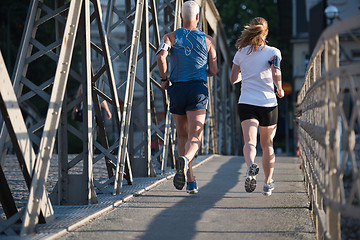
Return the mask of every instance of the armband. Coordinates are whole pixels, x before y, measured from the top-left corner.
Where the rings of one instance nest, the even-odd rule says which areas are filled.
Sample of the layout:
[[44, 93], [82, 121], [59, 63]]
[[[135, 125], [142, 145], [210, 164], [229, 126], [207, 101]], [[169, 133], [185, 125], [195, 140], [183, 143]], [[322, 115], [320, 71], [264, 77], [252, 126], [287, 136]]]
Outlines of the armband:
[[280, 70], [281, 69], [280, 66], [280, 59], [279, 57], [275, 55], [271, 61], [268, 61], [271, 67], [271, 65], [274, 65], [274, 67]]
[[163, 41], [165, 40], [161, 40], [160, 46], [159, 47], [156, 53], [157, 56], [159, 54], [161, 50], [170, 51], [171, 47], [167, 44]]

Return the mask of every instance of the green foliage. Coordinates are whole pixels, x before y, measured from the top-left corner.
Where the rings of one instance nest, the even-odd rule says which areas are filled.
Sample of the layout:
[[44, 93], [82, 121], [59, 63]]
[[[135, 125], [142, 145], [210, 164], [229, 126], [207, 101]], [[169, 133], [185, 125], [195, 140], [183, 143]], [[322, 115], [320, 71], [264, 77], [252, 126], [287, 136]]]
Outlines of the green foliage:
[[236, 51], [235, 44], [245, 26], [255, 17], [261, 17], [265, 18], [268, 22], [269, 28], [269, 33], [268, 38], [269, 44], [278, 47], [278, 41], [277, 37], [278, 27], [278, 23], [277, 4], [272, 0], [214, 0], [221, 17], [227, 37], [230, 49], [230, 51], [234, 53]]

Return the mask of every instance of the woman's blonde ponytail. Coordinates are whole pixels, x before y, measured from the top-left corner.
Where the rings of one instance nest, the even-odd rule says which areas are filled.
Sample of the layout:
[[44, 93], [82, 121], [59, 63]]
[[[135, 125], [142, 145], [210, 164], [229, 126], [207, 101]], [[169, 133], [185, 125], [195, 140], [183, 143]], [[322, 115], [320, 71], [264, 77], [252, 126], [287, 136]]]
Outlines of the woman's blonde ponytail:
[[250, 54], [254, 51], [258, 50], [259, 47], [266, 44], [265, 39], [266, 34], [268, 27], [267, 21], [264, 18], [260, 17], [255, 17], [250, 23], [250, 24], [245, 26], [240, 37], [236, 42], [235, 46], [237, 49], [241, 49], [249, 45], [250, 45], [249, 51], [248, 54]]

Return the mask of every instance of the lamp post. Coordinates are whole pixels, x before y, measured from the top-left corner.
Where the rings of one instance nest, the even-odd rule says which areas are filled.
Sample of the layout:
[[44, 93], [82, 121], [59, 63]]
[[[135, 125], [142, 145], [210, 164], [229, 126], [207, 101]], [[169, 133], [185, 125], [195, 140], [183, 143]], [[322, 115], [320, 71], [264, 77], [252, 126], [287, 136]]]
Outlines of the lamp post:
[[330, 25], [333, 23], [334, 19], [338, 17], [338, 11], [337, 7], [333, 6], [334, 5], [329, 5], [324, 11], [326, 17], [329, 21], [330, 22], [329, 26]]

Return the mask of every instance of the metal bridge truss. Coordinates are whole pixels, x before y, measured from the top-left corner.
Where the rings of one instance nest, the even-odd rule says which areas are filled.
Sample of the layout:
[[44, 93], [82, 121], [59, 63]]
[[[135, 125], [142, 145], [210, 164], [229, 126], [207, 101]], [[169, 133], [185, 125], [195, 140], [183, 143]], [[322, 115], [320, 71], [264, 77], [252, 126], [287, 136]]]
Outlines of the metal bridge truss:
[[[0, 140], [1, 163], [0, 168], [0, 201], [6, 217], [0, 224], [0, 234], [11, 235], [25, 235], [34, 233], [37, 222], [46, 223], [54, 217], [53, 205], [95, 204], [99, 193], [120, 194], [124, 177], [128, 184], [132, 184], [132, 176], [153, 176], [166, 172], [168, 168], [174, 167], [176, 133], [168, 107], [166, 91], [162, 91], [158, 82], [160, 77], [156, 69], [156, 58], [155, 53], [162, 35], [180, 27], [180, 12], [182, 1], [126, 0], [118, 4], [113, 0], [109, 0], [104, 23], [102, 15], [100, 0], [73, 0], [66, 4], [61, 0], [56, 1], [56, 6], [52, 8], [45, 4], [43, 0], [32, 0], [30, 5], [18, 56], [11, 80], [7, 72], [2, 56], [0, 56], [0, 72], [1, 94], [0, 103], [1, 115], [4, 120], [2, 124]], [[227, 49], [225, 37], [220, 18], [213, 2], [209, 0], [197, 1], [201, 6], [201, 16], [200, 29], [214, 37], [218, 55], [219, 72], [217, 76], [208, 79], [210, 101], [202, 145], [201, 154], [219, 153], [224, 154], [234, 154], [238, 152], [236, 142], [240, 134], [232, 128], [236, 125], [235, 110], [236, 98], [233, 87], [228, 81], [231, 63]], [[3, 169], [6, 169], [6, 157], [11, 146], [16, 155], [28, 190], [26, 206], [17, 206]], [[46, 111], [45, 118], [39, 118], [34, 124], [27, 126], [20, 109], [38, 102], [39, 112]], [[43, 61], [53, 61], [54, 71], [43, 75], [49, 77], [34, 81], [27, 71]], [[50, 164], [54, 153], [58, 153], [58, 177], [56, 185], [49, 195], [47, 185]], [[113, 128], [108, 129], [102, 114], [100, 103], [104, 100], [111, 106]], [[76, 137], [82, 144], [82, 152], [74, 155], [68, 155], [69, 136]], [[44, 24], [53, 24], [56, 33], [53, 37], [49, 36], [48, 42], [40, 42], [39, 38]], [[83, 103], [83, 121], [79, 123], [69, 122], [73, 108]], [[114, 69], [116, 61], [126, 65], [127, 71], [126, 79], [115, 78]], [[70, 87], [78, 87], [82, 84], [82, 95], [76, 99], [66, 97]], [[122, 28], [126, 39], [126, 45], [116, 44], [117, 30]], [[71, 63], [75, 55], [81, 55], [81, 67]], [[124, 100], [124, 106], [121, 110], [120, 100]]]
[[[168, 108], [167, 92], [161, 90], [156, 71], [156, 58], [155, 53], [160, 42], [159, 27], [159, 16], [170, 21], [167, 27], [169, 31], [175, 26], [174, 22], [178, 17], [179, 11], [175, 11], [174, 6], [169, 2], [165, 2], [158, 8], [155, 1], [121, 1], [109, 0], [106, 18], [107, 35], [114, 65], [120, 65], [127, 62], [128, 74], [126, 79], [117, 79], [117, 89], [124, 101], [124, 109], [122, 115], [124, 119], [121, 124], [121, 133], [118, 159], [123, 160], [124, 154], [128, 151], [135, 176], [156, 176], [158, 168], [165, 172], [169, 161], [170, 166], [174, 166], [175, 157], [174, 148], [175, 135], [172, 134], [171, 118]], [[114, 193], [119, 193], [122, 186], [122, 175], [118, 174], [114, 186]], [[126, 45], [119, 44], [119, 31], [126, 37]], [[122, 172], [123, 163], [121, 160], [117, 166], [117, 171]], [[150, 149], [153, 141], [155, 150]], [[179, 1], [175, 5], [180, 5]]]
[[317, 236], [317, 239], [341, 239], [342, 218], [348, 218], [358, 222], [360, 218], [360, 208], [359, 204], [360, 194], [360, 134], [359, 130], [360, 118], [360, 66], [359, 61], [345, 61], [346, 53], [343, 44], [351, 42], [359, 49], [360, 39], [360, 15], [335, 23], [322, 33], [316, 46], [307, 69], [304, 85], [300, 91], [297, 101], [298, 123], [298, 141], [301, 163], [305, 177], [307, 189], [311, 199], [311, 207], [313, 214]]

